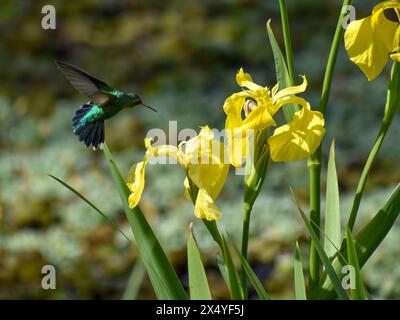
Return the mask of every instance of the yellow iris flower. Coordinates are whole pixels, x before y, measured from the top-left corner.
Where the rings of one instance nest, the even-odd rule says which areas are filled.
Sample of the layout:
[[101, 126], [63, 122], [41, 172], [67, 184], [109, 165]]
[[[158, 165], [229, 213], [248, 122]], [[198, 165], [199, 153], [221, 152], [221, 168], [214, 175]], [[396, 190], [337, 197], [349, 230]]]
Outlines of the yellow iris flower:
[[[248, 139], [247, 134], [248, 130], [265, 130], [276, 124], [274, 116], [283, 105], [295, 103], [302, 107], [296, 112], [292, 121], [277, 128], [272, 136], [267, 140], [270, 150], [270, 154], [273, 161], [280, 161], [301, 160], [313, 153], [319, 146], [325, 131], [323, 115], [317, 111], [312, 111], [309, 103], [302, 98], [296, 96], [296, 94], [304, 92], [307, 86], [306, 77], [302, 77], [304, 82], [300, 85], [286, 88], [279, 91], [277, 83], [271, 90], [267, 87], [263, 87], [253, 82], [252, 77], [241, 68], [236, 75], [236, 81], [244, 90], [234, 94], [227, 98], [224, 104], [224, 110], [227, 116], [225, 126], [228, 143], [228, 157], [233, 166], [238, 167], [242, 166], [242, 158], [246, 156]], [[241, 115], [244, 108], [245, 116]]]
[[374, 7], [371, 15], [363, 19], [352, 21], [346, 29], [344, 36], [345, 47], [348, 53], [350, 60], [356, 64], [364, 73], [370, 81], [379, 75], [388, 61], [389, 55], [393, 60], [398, 60], [400, 55], [397, 51], [399, 51], [399, 22], [394, 22], [387, 19], [383, 12], [388, 9], [400, 9], [400, 2], [391, 0], [382, 2]]
[[[214, 135], [210, 127], [204, 126], [196, 137], [181, 143], [178, 147], [170, 145], [152, 146], [150, 139], [145, 138], [145, 144], [147, 151], [145, 155], [144, 160], [131, 168], [127, 181], [127, 185], [131, 192], [128, 200], [130, 208], [136, 207], [140, 200], [144, 188], [145, 180], [145, 169], [150, 158], [162, 156], [173, 158], [186, 172], [187, 176], [198, 189], [198, 192], [195, 204], [195, 214], [198, 218], [210, 220], [219, 220], [221, 216], [220, 210], [214, 202], [222, 188], [226, 179], [230, 165], [224, 163], [224, 145], [214, 139]], [[187, 177], [184, 182], [185, 196], [190, 200], [190, 190], [189, 181]]]

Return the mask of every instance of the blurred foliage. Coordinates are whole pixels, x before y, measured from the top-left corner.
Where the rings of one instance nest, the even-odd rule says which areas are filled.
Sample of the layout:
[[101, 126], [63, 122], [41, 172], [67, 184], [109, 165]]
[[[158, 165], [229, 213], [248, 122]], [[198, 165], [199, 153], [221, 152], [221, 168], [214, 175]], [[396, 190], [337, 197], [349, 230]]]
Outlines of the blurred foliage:
[[[63, 60], [79, 66], [118, 88], [138, 92], [146, 102], [160, 111], [156, 114], [143, 110], [126, 111], [107, 123], [107, 140], [124, 172], [143, 157], [143, 138], [150, 128], [168, 129], [168, 120], [178, 120], [178, 129], [195, 128], [205, 124], [223, 129], [225, 117], [222, 108], [225, 97], [238, 90], [234, 79], [235, 71], [242, 66], [252, 73], [256, 82], [274, 85], [275, 75], [272, 54], [267, 41], [265, 23], [270, 17], [278, 40], [282, 43], [277, 1], [234, 0], [104, 1], [6, 1], [0, 3], [0, 68], [2, 76], [0, 93], [0, 299], [21, 298], [121, 298], [137, 254], [135, 248], [96, 213], [46, 175], [50, 173], [63, 179], [79, 190], [112, 218], [124, 232], [132, 237], [101, 152], [87, 151], [71, 132], [71, 118], [74, 110], [86, 100], [71, 87], [55, 67], [53, 59]], [[307, 253], [306, 233], [290, 199], [289, 184], [306, 200], [308, 195], [306, 162], [271, 164], [264, 190], [255, 204], [251, 230], [250, 261], [275, 298], [294, 297], [292, 264], [295, 240], [299, 239]], [[360, 171], [375, 137], [383, 111], [387, 72], [372, 83], [368, 82], [341, 50], [327, 118], [327, 140], [336, 139], [340, 189], [344, 193], [343, 222], [346, 218]], [[227, 292], [215, 265], [216, 247], [202, 224], [195, 220], [192, 205], [183, 198], [182, 172], [171, 166], [149, 166], [142, 206], [182, 278], [186, 282], [185, 244], [189, 222], [194, 221], [196, 237], [206, 259], [214, 297], [227, 298]], [[325, 64], [339, 8], [339, 1], [288, 1], [297, 74], [307, 74], [310, 86], [305, 96], [317, 107]], [[383, 203], [393, 185], [400, 179], [398, 136], [400, 132], [399, 117], [394, 122], [369, 181], [366, 200], [361, 209], [361, 220], [365, 222]], [[399, 241], [400, 227], [398, 223], [365, 268], [364, 279], [373, 296], [379, 298], [400, 298], [400, 270], [396, 262], [400, 255]], [[242, 179], [232, 173], [218, 201], [223, 211], [222, 225], [231, 234], [239, 238], [241, 227], [241, 201]], [[40, 288], [43, 264], [53, 264], [57, 271], [57, 289], [47, 291]], [[41, 29], [41, 7], [46, 4], [53, 4], [57, 11], [57, 30]], [[150, 298], [154, 295], [148, 282], [144, 280], [139, 297]], [[360, 5], [356, 15], [365, 16], [371, 7]]]

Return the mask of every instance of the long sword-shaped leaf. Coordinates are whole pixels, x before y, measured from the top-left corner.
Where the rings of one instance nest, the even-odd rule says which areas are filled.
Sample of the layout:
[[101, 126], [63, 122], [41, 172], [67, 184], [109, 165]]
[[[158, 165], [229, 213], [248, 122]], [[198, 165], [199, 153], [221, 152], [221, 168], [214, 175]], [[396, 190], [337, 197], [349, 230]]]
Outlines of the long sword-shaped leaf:
[[187, 245], [188, 272], [189, 276], [189, 280], [190, 296], [191, 300], [210, 300], [212, 299], [210, 291], [208, 284], [206, 275], [199, 251], [195, 240], [192, 231], [192, 227], [190, 227]]
[[[222, 234], [221, 234], [215, 221], [209, 221], [203, 218], [203, 222], [210, 234], [214, 240], [219, 246], [222, 252], [223, 259], [218, 259], [218, 266], [225, 281], [229, 288], [232, 299], [243, 299], [243, 293], [241, 284], [238, 280], [238, 273], [236, 268], [233, 262], [232, 257], [230, 251]], [[189, 182], [190, 188], [190, 196], [193, 203], [196, 203], [197, 196], [198, 192], [198, 188], [191, 180], [189, 176], [187, 176]]]
[[49, 175], [49, 176], [61, 184], [72, 192], [85, 202], [110, 223], [110, 224], [113, 228], [119, 232], [129, 241], [132, 241], [121, 231], [123, 230], [119, 229], [117, 225], [104, 213], [96, 206], [89, 200], [74, 188], [65, 182], [58, 178], [50, 174]]
[[[341, 241], [340, 222], [340, 204], [338, 182], [335, 161], [335, 144], [333, 140], [331, 147], [328, 163], [327, 176], [326, 199], [325, 222], [325, 233], [326, 237], [324, 243], [324, 249], [328, 257], [330, 258], [336, 254], [337, 250], [340, 246]], [[326, 238], [331, 239], [327, 242]]]
[[[277, 82], [279, 83], [279, 88], [282, 89], [291, 86], [291, 82], [285, 59], [279, 46], [277, 42], [271, 27], [271, 19], [267, 23], [267, 30], [269, 39], [274, 57], [276, 73]], [[295, 112], [299, 110], [298, 106], [294, 104], [288, 104], [283, 106], [284, 114], [286, 121], [288, 122], [292, 120]]]
[[270, 298], [265, 289], [263, 285], [253, 270], [248, 262], [237, 247], [233, 242], [234, 241], [230, 241], [232, 244], [239, 258], [240, 258], [241, 264], [247, 276], [252, 284], [258, 295], [260, 299], [265, 300], [269, 300]]
[[140, 256], [148, 274], [151, 282], [156, 294], [159, 299], [188, 299], [180, 281], [169, 261], [166, 255], [149, 224], [138, 206], [134, 209], [129, 208], [128, 199], [130, 192], [116, 165], [106, 144], [103, 150], [109, 166], [111, 170], [115, 185], [119, 193], [124, 210], [136, 240]]
[[354, 243], [352, 237], [351, 232], [348, 226], [346, 226], [346, 239], [347, 247], [348, 261], [350, 265], [354, 268], [355, 274], [355, 289], [351, 288], [351, 293], [352, 299], [359, 300], [363, 300], [367, 299], [366, 292], [366, 291], [362, 282], [360, 267], [358, 261], [357, 255]]
[[229, 280], [229, 285], [231, 294], [231, 298], [235, 300], [242, 299], [243, 299], [243, 297], [244, 291], [242, 290], [241, 283], [238, 272], [233, 262], [232, 255], [231, 255], [229, 247], [223, 235], [221, 235], [222, 247], [222, 249], [224, 257], [224, 262], [227, 268], [227, 273]]
[[349, 300], [346, 292], [343, 288], [340, 280], [334, 269], [319, 240], [305, 214], [301, 208], [293, 191], [291, 190], [294, 201], [297, 207], [303, 221], [308, 230], [313, 241], [315, 245], [316, 250], [326, 270], [328, 275], [332, 282], [334, 288], [339, 298], [340, 299]]
[[[389, 232], [398, 217], [400, 213], [400, 183], [390, 196], [386, 203], [364, 227], [358, 232], [354, 238], [354, 243], [360, 268], [364, 265]], [[323, 281], [321, 287], [311, 292], [311, 296], [320, 299], [327, 299], [336, 297], [333, 288], [332, 283], [328, 276], [324, 272], [322, 279]], [[345, 263], [341, 257], [338, 254], [332, 262], [336, 272], [341, 272]], [[347, 254], [346, 244], [343, 241], [340, 252], [342, 256], [346, 256]]]
[[295, 255], [294, 266], [294, 270], [295, 288], [295, 292], [296, 300], [305, 300], [307, 299], [306, 294], [305, 282], [304, 278], [303, 267], [302, 267], [300, 251], [299, 246], [297, 241], [296, 244]]

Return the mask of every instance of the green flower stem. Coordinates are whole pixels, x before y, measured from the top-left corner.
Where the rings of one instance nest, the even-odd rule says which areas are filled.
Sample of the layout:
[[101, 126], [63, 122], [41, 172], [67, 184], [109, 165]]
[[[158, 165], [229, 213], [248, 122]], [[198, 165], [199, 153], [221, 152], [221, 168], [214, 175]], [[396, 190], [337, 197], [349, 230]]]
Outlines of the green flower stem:
[[[344, 31], [342, 23], [345, 13], [345, 7], [352, 4], [352, 0], [344, 0], [342, 6], [337, 25], [332, 43], [324, 78], [319, 108], [322, 114], [325, 115], [330, 94], [333, 75], [341, 42], [343, 38]], [[313, 155], [309, 159], [310, 192], [310, 220], [314, 221], [313, 228], [317, 235], [320, 235], [319, 225], [320, 227], [320, 204], [321, 162], [322, 153], [321, 150], [322, 142], [321, 145]], [[311, 242], [310, 249], [309, 267], [310, 273], [310, 287], [316, 286], [319, 280], [320, 262], [313, 242]]]
[[399, 93], [398, 91], [400, 83], [399, 84], [400, 78], [399, 74], [400, 70], [399, 62], [394, 62], [392, 68], [388, 88], [385, 112], [378, 135], [372, 148], [362, 172], [357, 188], [348, 222], [349, 229], [352, 231], [354, 227], [360, 204], [371, 167], [381, 147], [385, 137], [391, 124], [398, 107]]
[[286, 57], [288, 70], [290, 81], [290, 85], [293, 86], [294, 84], [295, 74], [293, 58], [293, 54], [291, 38], [290, 34], [289, 21], [288, 17], [286, 1], [284, 0], [279, 0], [280, 11], [282, 23], [283, 35], [286, 54]]
[[[269, 150], [267, 146], [268, 131], [255, 133], [254, 142], [254, 159], [251, 159], [251, 152], [246, 161], [245, 173], [249, 173], [244, 176], [243, 220], [242, 231], [241, 253], [245, 260], [247, 259], [249, 235], [251, 213], [254, 204], [261, 190], [266, 176], [269, 157]], [[242, 264], [242, 269], [240, 274], [240, 278], [245, 298], [247, 298], [247, 276], [245, 270]]]
[[[250, 219], [251, 215], [252, 207], [253, 206], [248, 203], [244, 203], [243, 223], [242, 230], [242, 240], [241, 253], [243, 257], [247, 260], [248, 248], [249, 233], [250, 225]], [[244, 291], [244, 299], [247, 299], [248, 295], [247, 288], [247, 275], [242, 265], [242, 269], [240, 275], [241, 279], [242, 287]]]

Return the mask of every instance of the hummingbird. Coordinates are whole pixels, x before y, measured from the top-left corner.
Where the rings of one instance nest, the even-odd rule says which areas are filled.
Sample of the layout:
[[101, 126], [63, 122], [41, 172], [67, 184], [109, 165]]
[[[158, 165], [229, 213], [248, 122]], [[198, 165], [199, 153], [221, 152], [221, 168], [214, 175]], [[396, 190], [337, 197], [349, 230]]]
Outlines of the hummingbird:
[[104, 121], [114, 116], [124, 108], [133, 108], [139, 105], [142, 105], [156, 112], [155, 109], [143, 103], [142, 99], [136, 93], [126, 93], [115, 89], [109, 85], [86, 72], [74, 66], [64, 62], [59, 61], [55, 61], [57, 66], [74, 88], [82, 94], [88, 97], [90, 101], [82, 105], [75, 113], [72, 119], [72, 124], [73, 132], [79, 137], [79, 141], [83, 141], [87, 148], [91, 146], [95, 150], [98, 148], [102, 149], [105, 138], [105, 132]]

